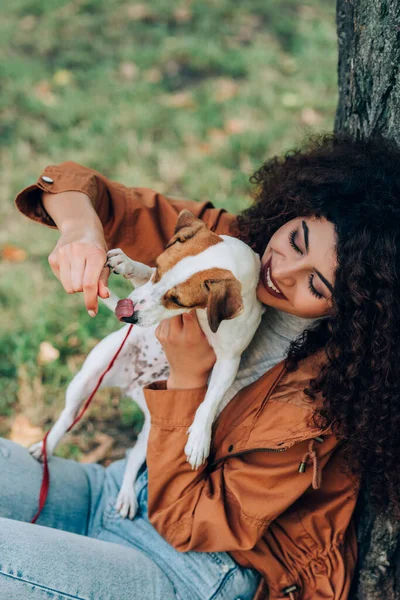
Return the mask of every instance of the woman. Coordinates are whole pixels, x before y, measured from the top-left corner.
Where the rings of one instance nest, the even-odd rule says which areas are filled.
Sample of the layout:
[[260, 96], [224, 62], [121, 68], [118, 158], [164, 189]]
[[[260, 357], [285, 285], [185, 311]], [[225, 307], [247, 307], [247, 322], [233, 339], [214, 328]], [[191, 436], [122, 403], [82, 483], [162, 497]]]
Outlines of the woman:
[[327, 136], [313, 140], [302, 150], [269, 161], [252, 177], [257, 186], [255, 204], [237, 218], [209, 205], [169, 200], [149, 190], [126, 188], [72, 162], [46, 169], [36, 184], [19, 193], [16, 206], [30, 218], [60, 229], [61, 237], [48, 261], [68, 293], [83, 291], [87, 308], [95, 315], [97, 296], [106, 297], [105, 248], [119, 246], [134, 259], [151, 264], [171, 237], [178, 212], [186, 206], [217, 232], [240, 236], [262, 256], [262, 273], [257, 295], [269, 308], [243, 362], [241, 385], [215, 425], [212, 450], [207, 465], [193, 472], [183, 454], [187, 428], [203, 398], [215, 358], [194, 317], [185, 315], [160, 323], [157, 332], [170, 364], [170, 377], [145, 388], [152, 423], [147, 461], [135, 485], [140, 511], [133, 521], [122, 520], [113, 508], [125, 465], [121, 460], [106, 468], [53, 458], [50, 496], [39, 522], [47, 529], [20, 522], [30, 520], [35, 512], [42, 468], [21, 447], [3, 441], [1, 517], [2, 559], [0, 586], [7, 598], [27, 599], [35, 592], [62, 598], [225, 599], [284, 599], [347, 598], [356, 560], [356, 540], [352, 517], [360, 483], [368, 487], [376, 507], [398, 510], [400, 504], [398, 426], [400, 421], [397, 348], [400, 321], [397, 310], [399, 272], [400, 152], [387, 141], [356, 142], [346, 138]]

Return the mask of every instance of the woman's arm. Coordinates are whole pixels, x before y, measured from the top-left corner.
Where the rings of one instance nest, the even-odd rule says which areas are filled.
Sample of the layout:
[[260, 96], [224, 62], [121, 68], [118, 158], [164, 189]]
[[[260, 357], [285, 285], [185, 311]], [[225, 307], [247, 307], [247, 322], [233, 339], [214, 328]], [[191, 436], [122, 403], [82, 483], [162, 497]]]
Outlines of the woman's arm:
[[[168, 240], [172, 237], [179, 212], [186, 207], [217, 233], [230, 233], [236, 218], [222, 209], [215, 209], [210, 202], [197, 202], [171, 199], [146, 188], [128, 188], [107, 178], [94, 170], [72, 162], [67, 162], [56, 166], [48, 166], [39, 177], [36, 183], [21, 191], [16, 198], [17, 208], [29, 218], [47, 226], [60, 228], [61, 237], [49, 260], [54, 273], [60, 278], [67, 292], [84, 291], [86, 307], [97, 312], [97, 292], [104, 297], [106, 290], [106, 271], [102, 271], [105, 260], [105, 250], [119, 246], [131, 258], [152, 266], [156, 257], [163, 251]], [[76, 256], [81, 256], [84, 249], [84, 259], [90, 258], [88, 271], [76, 262]], [[68, 273], [75, 273], [73, 282]], [[90, 246], [93, 252], [86, 256]]]

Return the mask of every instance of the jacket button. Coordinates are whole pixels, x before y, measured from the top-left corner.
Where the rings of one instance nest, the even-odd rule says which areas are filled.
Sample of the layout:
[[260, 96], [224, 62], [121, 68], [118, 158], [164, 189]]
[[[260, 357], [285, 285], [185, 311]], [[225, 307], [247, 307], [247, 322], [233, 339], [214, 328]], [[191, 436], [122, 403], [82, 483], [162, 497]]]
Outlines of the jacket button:
[[235, 446], [231, 445], [228, 447], [228, 452], [232, 452], [232, 451], [234, 447]]
[[51, 178], [47, 176], [42, 176], [41, 179], [45, 182], [50, 184], [54, 183], [54, 180]]

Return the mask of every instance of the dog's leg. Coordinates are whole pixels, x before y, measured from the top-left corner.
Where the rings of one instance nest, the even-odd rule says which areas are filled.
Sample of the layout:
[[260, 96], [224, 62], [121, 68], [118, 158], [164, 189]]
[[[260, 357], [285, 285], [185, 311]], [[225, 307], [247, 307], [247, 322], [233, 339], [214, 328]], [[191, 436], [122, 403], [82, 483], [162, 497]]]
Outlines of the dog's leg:
[[206, 395], [204, 400], [197, 409], [192, 425], [188, 429], [189, 436], [185, 449], [186, 456], [193, 469], [196, 469], [203, 464], [209, 455], [211, 442], [212, 428], [220, 404], [223, 399], [225, 393], [234, 382], [239, 366], [240, 360], [240, 356], [227, 358], [218, 358], [214, 366]]
[[150, 414], [146, 409], [144, 425], [137, 438], [136, 444], [129, 454], [127, 465], [125, 471], [123, 480], [120, 491], [118, 495], [115, 507], [123, 518], [129, 517], [129, 519], [133, 519], [136, 514], [138, 506], [135, 490], [135, 482], [140, 468], [144, 462], [146, 457], [148, 439], [150, 431]]
[[[127, 327], [122, 328], [103, 339], [89, 354], [79, 372], [70, 383], [66, 392], [66, 404], [60, 416], [52, 428], [47, 439], [47, 455], [50, 456], [76, 417], [81, 407], [95, 387], [101, 374], [106, 368], [125, 336]], [[100, 388], [114, 386], [126, 388], [132, 378], [132, 374], [124, 371], [124, 358], [127, 354], [136, 336], [131, 332], [132, 338], [128, 340], [112, 369], [104, 378]], [[30, 453], [38, 460], [42, 460], [42, 441], [29, 447]]]
[[136, 288], [141, 286], [148, 282], [155, 269], [141, 263], [134, 261], [127, 256], [121, 249], [118, 248], [108, 251], [106, 265], [109, 266], [112, 271], [117, 274], [122, 274], [125, 278], [130, 280], [134, 286]]

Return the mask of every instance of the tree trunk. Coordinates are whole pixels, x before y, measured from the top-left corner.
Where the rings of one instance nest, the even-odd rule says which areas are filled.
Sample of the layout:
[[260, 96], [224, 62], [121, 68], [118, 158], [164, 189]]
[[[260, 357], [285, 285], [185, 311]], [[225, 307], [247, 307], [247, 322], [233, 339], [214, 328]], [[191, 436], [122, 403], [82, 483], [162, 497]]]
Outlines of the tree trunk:
[[[335, 124], [335, 132], [346, 132], [357, 138], [365, 138], [375, 133], [379, 133], [400, 143], [400, 0], [337, 0], [337, 22], [339, 53], [338, 73], [339, 79], [339, 101]], [[400, 600], [400, 524], [383, 515], [377, 517], [372, 510], [365, 492], [360, 497], [356, 513], [359, 547], [359, 560], [349, 600]]]
[[339, 132], [346, 131], [357, 137], [368, 137], [373, 133], [380, 132], [386, 137], [393, 138], [400, 146], [400, 4], [399, 0], [337, 0], [337, 24], [339, 51], [338, 73], [339, 77], [339, 102], [334, 129]]

